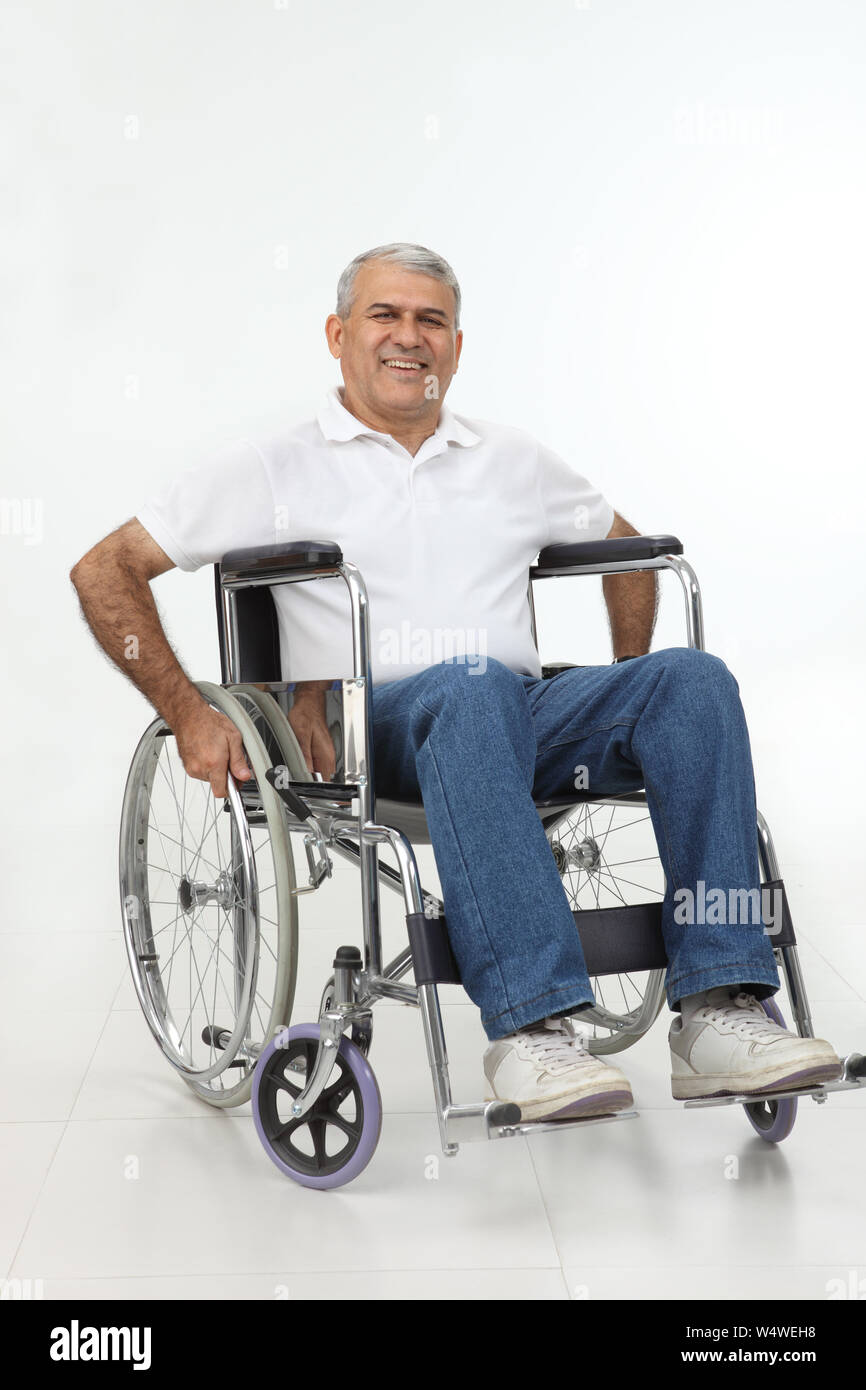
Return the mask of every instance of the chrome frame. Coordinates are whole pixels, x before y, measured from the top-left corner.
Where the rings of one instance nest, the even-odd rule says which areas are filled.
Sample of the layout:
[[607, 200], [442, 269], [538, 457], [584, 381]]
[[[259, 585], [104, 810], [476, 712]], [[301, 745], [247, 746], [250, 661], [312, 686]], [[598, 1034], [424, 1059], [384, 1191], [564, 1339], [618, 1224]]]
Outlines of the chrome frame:
[[[350, 803], [336, 795], [332, 801], [309, 798], [305, 802], [321, 831], [321, 843], [360, 866], [364, 961], [353, 1000], [333, 1003], [320, 1014], [321, 1035], [316, 1060], [292, 1109], [297, 1116], [307, 1112], [323, 1089], [334, 1065], [341, 1035], [352, 1025], [369, 1026], [370, 1010], [377, 999], [388, 998], [420, 1008], [443, 1152], [450, 1157], [458, 1152], [459, 1142], [505, 1137], [637, 1117], [635, 1109], [586, 1119], [508, 1124], [501, 1123], [501, 1102], [453, 1103], [438, 990], [436, 984], [411, 985], [399, 982], [413, 965], [408, 945], [389, 965], [382, 966], [378, 882], [402, 894], [407, 914], [424, 911], [424, 899], [413, 847], [401, 831], [376, 823], [372, 730], [369, 601], [364, 579], [355, 564], [344, 561], [292, 574], [276, 563], [250, 577], [221, 577], [228, 684], [239, 683], [236, 592], [243, 588], [305, 582], [340, 576], [349, 590], [352, 625], [353, 675], [343, 681], [344, 713], [344, 784], [354, 788]], [[666, 555], [648, 559], [539, 569], [528, 578], [528, 593], [533, 639], [538, 646], [532, 586], [535, 579], [670, 569], [677, 575], [683, 591], [688, 646], [704, 650], [704, 626], [700, 586], [693, 568], [680, 556]], [[776, 947], [800, 1035], [813, 1035], [796, 947]], [[760, 858], [767, 879], [780, 877], [767, 821], [758, 813]], [[387, 843], [397, 858], [398, 870], [378, 862], [378, 844]], [[853, 1078], [820, 1089], [815, 1099], [826, 1099], [825, 1091], [862, 1084]], [[293, 823], [290, 829], [309, 831], [309, 824]]]
[[529, 597], [532, 635], [538, 648], [534, 602], [532, 595], [532, 585], [535, 579], [595, 574], [602, 575], [637, 571], [670, 569], [676, 573], [683, 590], [688, 646], [704, 651], [704, 631], [702, 598], [697, 576], [691, 565], [680, 556], [666, 555], [650, 559], [561, 566], [549, 569], [545, 567], [543, 571], [529, 578]]

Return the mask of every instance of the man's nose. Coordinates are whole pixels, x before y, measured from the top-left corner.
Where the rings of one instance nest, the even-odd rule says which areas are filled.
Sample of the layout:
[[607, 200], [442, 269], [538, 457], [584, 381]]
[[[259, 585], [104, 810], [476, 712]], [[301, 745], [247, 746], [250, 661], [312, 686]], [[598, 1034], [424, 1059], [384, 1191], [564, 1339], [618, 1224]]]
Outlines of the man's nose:
[[395, 345], [405, 349], [417, 348], [420, 344], [420, 334], [417, 323], [412, 315], [406, 315], [392, 328], [392, 337]]

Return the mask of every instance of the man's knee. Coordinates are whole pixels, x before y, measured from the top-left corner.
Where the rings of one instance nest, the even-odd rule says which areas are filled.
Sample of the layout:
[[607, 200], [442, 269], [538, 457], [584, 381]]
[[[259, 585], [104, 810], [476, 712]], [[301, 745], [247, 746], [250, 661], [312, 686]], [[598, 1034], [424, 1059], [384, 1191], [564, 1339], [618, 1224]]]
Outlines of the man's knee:
[[495, 658], [487, 657], [482, 665], [473, 665], [457, 656], [425, 669], [416, 702], [429, 711], [436, 711], [451, 699], [457, 699], [463, 706], [479, 701], [489, 708], [497, 701], [506, 704], [523, 697], [524, 687], [519, 675]]
[[676, 647], [662, 650], [650, 654], [646, 659], [661, 668], [665, 679], [672, 685], [693, 692], [699, 692], [724, 698], [739, 696], [739, 686], [732, 673], [722, 659], [708, 652], [693, 648]]

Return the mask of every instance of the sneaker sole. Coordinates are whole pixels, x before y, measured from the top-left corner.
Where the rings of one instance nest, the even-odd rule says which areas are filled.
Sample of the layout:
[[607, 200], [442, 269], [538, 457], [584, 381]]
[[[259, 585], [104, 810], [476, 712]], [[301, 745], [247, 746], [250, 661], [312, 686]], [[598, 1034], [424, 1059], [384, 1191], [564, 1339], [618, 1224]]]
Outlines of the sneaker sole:
[[784, 1089], [806, 1088], [839, 1079], [843, 1070], [841, 1062], [834, 1064], [826, 1063], [809, 1067], [791, 1068], [775, 1067], [769, 1075], [765, 1074], [756, 1077], [730, 1076], [671, 1077], [672, 1097], [679, 1100], [720, 1098], [731, 1095], [752, 1095]]
[[[633, 1107], [634, 1099], [631, 1091], [618, 1090], [599, 1096], [587, 1097], [573, 1102], [544, 1116], [547, 1120], [572, 1119], [609, 1114]], [[542, 1118], [540, 1115], [532, 1118]]]
[[[598, 1091], [582, 1096], [552, 1098], [545, 1101], [521, 1105], [517, 1102], [521, 1112], [521, 1123], [530, 1123], [538, 1120], [573, 1119], [614, 1113], [634, 1106], [632, 1090], [619, 1087], [608, 1091]], [[488, 1101], [501, 1098], [488, 1096]]]

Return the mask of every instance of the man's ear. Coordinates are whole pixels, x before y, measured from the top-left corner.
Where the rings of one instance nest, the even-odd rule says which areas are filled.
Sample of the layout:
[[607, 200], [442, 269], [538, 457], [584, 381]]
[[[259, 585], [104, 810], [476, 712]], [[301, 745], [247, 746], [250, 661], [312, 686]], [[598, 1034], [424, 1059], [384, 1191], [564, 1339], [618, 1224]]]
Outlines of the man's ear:
[[331, 355], [336, 358], [340, 358], [343, 330], [343, 323], [337, 314], [330, 314], [326, 320], [325, 327], [326, 338]]
[[455, 340], [455, 361], [454, 372], [456, 373], [458, 367], [460, 355], [462, 350], [463, 338], [463, 330], [458, 330]]

